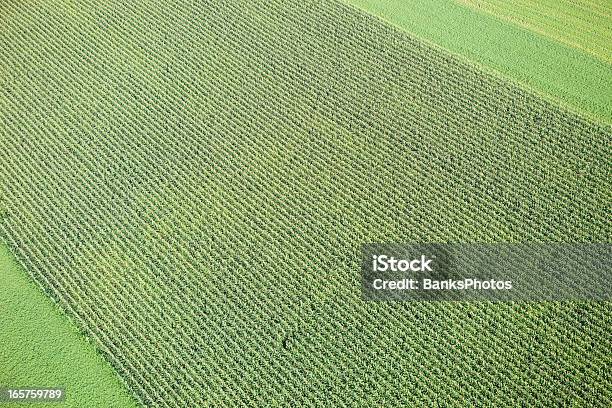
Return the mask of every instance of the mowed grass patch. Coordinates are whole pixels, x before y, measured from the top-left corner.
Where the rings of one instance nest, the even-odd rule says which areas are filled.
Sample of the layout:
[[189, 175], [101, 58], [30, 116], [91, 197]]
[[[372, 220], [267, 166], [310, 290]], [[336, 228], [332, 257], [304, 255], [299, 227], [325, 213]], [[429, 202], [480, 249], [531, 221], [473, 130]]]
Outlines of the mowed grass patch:
[[612, 63], [612, 4], [608, 1], [560, 0], [535, 0], [511, 1], [489, 0], [457, 0], [461, 3], [468, 5], [476, 10], [486, 12], [519, 25], [563, 43], [571, 47], [580, 49], [591, 54], [609, 64]]
[[[495, 71], [513, 80], [518, 81], [578, 111], [612, 124], [612, 65], [580, 49], [564, 44], [491, 14], [483, 12], [454, 0], [342, 0], [376, 15], [402, 29]], [[600, 23], [591, 28], [597, 38], [609, 36], [609, 28]], [[603, 39], [597, 48], [609, 53], [610, 43]], [[556, 6], [560, 15], [569, 6], [564, 2]], [[511, 2], [506, 2], [505, 9], [522, 9]], [[580, 39], [585, 45], [589, 39]], [[583, 13], [590, 13], [592, 9], [588, 8]], [[547, 17], [542, 17], [539, 21], [545, 21]]]
[[[95, 350], [94, 346], [85, 339], [68, 319], [19, 266], [5, 245], [0, 245], [0, 387], [66, 387], [66, 401], [50, 404], [59, 407], [106, 407], [129, 408], [137, 405], [110, 366]], [[24, 404], [13, 404], [5, 403], [5, 406], [40, 406], [40, 403]]]

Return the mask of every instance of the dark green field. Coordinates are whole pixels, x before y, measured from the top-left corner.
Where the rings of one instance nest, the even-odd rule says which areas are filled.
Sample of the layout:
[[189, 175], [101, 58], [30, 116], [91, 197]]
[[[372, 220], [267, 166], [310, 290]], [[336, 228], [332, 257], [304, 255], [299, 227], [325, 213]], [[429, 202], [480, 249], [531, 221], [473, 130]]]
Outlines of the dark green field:
[[379, 303], [362, 300], [358, 251], [365, 242], [610, 242], [610, 125], [580, 115], [364, 13], [335, 1], [264, 0], [179, 2], [175, 1], [1, 3], [0, 67], [4, 67], [0, 92], [0, 195], [2, 236], [27, 270], [94, 343], [142, 405], [163, 407], [306, 406], [368, 407], [437, 406], [604, 406], [612, 399], [609, 302], [554, 302], [490, 303], [431, 302]]

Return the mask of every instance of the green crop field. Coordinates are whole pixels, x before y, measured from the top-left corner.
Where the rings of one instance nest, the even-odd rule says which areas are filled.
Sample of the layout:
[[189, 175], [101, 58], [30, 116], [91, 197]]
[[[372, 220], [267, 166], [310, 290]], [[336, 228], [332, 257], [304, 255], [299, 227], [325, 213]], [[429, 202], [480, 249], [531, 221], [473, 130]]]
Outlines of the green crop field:
[[[66, 387], [66, 399], [60, 403], [53, 403], [53, 406], [64, 408], [99, 407], [132, 407], [136, 406], [120, 383], [116, 375], [95, 351], [92, 345], [85, 341], [52, 303], [17, 265], [5, 246], [0, 247], [0, 382], [3, 386], [26, 387]], [[37, 402], [31, 406], [41, 406]]]
[[[572, 83], [564, 74], [532, 77], [529, 88], [507, 72], [537, 73], [528, 54], [509, 71], [496, 69], [497, 53], [470, 59], [450, 52], [451, 30], [438, 42], [335, 0], [163, 1], [0, 1], [0, 235], [34, 281], [43, 287], [82, 334], [88, 337], [141, 405], [160, 407], [269, 407], [534, 406], [605, 406], [612, 398], [610, 325], [612, 310], [609, 302], [372, 302], [362, 299], [359, 250], [366, 242], [610, 242], [611, 136], [609, 95], [594, 84], [609, 84], [610, 65], [507, 22], [456, 4], [494, 33], [521, 32], [510, 48], [530, 43], [557, 64], [574, 58], [581, 72]], [[545, 90], [565, 86], [567, 100]], [[457, 26], [456, 44], [469, 47]], [[11, 363], [0, 371], [24, 373]], [[0, 345], [11, 341], [5, 330]], [[132, 404], [127, 398], [113, 405]]]
[[608, 63], [612, 63], [612, 2], [605, 0], [590, 1], [586, 0], [544, 0], [510, 1], [488, 0], [457, 0], [470, 6], [516, 23], [538, 33], [552, 38], [568, 45], [585, 51]]
[[[586, 52], [560, 42], [549, 36], [543, 36], [533, 31], [476, 8], [466, 6], [463, 0], [342, 0], [347, 3], [378, 16], [412, 34], [442, 47], [451, 52], [477, 63], [484, 69], [499, 73], [508, 79], [516, 81], [568, 108], [593, 117], [608, 124], [612, 123], [612, 65]], [[508, 1], [505, 9], [524, 10], [520, 5], [526, 2]], [[560, 15], [571, 14], [568, 4], [564, 2], [557, 5]], [[603, 22], [595, 28], [606, 33]], [[549, 15], [542, 17], [539, 22], [548, 21]], [[612, 27], [611, 20], [607, 18], [607, 27]], [[605, 49], [610, 50], [612, 46], [604, 43]]]

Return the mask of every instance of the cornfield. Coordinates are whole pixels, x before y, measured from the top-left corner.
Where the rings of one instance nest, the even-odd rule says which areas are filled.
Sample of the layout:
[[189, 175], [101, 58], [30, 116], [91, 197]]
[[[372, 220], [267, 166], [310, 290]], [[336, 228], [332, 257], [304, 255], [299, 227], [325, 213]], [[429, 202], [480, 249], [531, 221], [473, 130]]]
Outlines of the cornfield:
[[358, 250], [364, 242], [610, 242], [610, 126], [581, 117], [528, 90], [335, 0], [163, 1], [95, 1], [4, 4], [0, 20], [1, 105], [0, 194], [2, 236], [32, 276], [88, 336], [144, 406], [356, 406], [561, 404], [604, 405], [611, 400], [609, 324], [612, 314], [609, 303], [473, 303], [439, 302], [378, 303], [361, 300]]

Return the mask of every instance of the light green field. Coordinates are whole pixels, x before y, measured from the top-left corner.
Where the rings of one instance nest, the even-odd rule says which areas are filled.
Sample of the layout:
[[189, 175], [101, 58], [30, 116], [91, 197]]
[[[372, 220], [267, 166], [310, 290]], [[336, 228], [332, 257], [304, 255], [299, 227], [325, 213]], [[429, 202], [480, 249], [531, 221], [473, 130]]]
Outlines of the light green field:
[[[94, 347], [85, 340], [71, 323], [43, 293], [17, 264], [4, 245], [0, 245], [0, 387], [65, 387], [67, 398], [64, 402], [50, 404], [55, 407], [136, 407], [135, 403], [120, 382], [110, 366], [95, 352]], [[0, 402], [0, 406], [24, 407], [28, 404], [12, 404]], [[30, 405], [41, 407], [40, 403]]]
[[608, 1], [560, 0], [521, 0], [517, 1], [487, 0], [457, 0], [479, 11], [484, 11], [566, 44], [571, 47], [583, 50], [608, 63], [612, 62], [612, 3]]
[[[376, 15], [411, 33], [498, 72], [509, 78], [520, 82], [583, 113], [612, 123], [612, 66], [584, 51], [563, 44], [517, 25], [451, 0], [342, 0]], [[604, 42], [597, 47], [609, 53], [610, 44]]]

